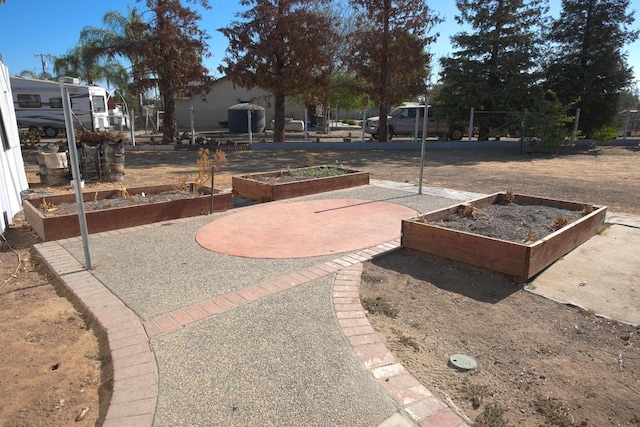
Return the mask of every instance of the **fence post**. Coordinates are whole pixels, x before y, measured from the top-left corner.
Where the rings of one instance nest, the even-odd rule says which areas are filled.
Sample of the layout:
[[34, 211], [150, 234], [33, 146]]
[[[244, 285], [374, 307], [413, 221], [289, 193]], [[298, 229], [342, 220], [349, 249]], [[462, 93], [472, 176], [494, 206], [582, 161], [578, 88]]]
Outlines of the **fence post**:
[[192, 105], [190, 108], [190, 118], [191, 138], [191, 142], [190, 140], [191, 145], [195, 145], [195, 136], [194, 117], [194, 108]]
[[629, 127], [631, 112], [631, 111], [629, 107], [626, 112], [625, 125], [624, 124], [623, 135], [623, 140], [626, 140], [627, 138], [627, 134], [630, 133], [628, 129], [629, 129]]
[[470, 112], [470, 117], [468, 135], [468, 141], [471, 142], [473, 133], [474, 123], [474, 107], [471, 107]]
[[252, 142], [252, 118], [251, 109], [248, 109], [247, 112], [248, 112], [247, 117], [248, 115], [248, 129], [249, 143], [251, 146]]

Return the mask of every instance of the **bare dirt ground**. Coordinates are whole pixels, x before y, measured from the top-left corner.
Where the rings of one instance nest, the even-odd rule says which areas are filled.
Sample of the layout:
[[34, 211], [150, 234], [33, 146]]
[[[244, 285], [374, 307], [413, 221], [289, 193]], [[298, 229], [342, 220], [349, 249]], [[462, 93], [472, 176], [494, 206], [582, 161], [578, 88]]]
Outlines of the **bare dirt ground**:
[[[428, 387], [473, 420], [486, 411], [498, 421], [504, 416], [509, 425], [640, 425], [640, 360], [637, 328], [607, 321], [528, 293], [503, 277], [408, 250], [366, 264], [362, 295], [389, 303], [398, 314], [394, 319], [378, 314], [370, 318], [396, 356]], [[7, 426], [92, 425], [101, 421], [98, 398], [102, 362], [96, 336], [66, 299], [56, 294], [54, 283], [30, 250], [39, 239], [18, 217], [0, 245], [0, 308], [0, 344], [4, 350], [0, 360], [0, 423]], [[640, 214], [640, 151], [638, 147], [577, 151], [558, 156], [522, 153], [512, 150], [428, 150], [424, 184], [430, 186], [485, 193], [509, 190], [519, 193], [607, 206], [612, 210]], [[184, 182], [184, 178], [197, 176], [196, 151], [126, 152], [125, 181], [116, 183], [86, 183], [85, 191]], [[418, 183], [420, 153], [416, 151], [316, 152], [315, 164], [337, 164], [371, 172], [372, 179]], [[216, 188], [230, 188], [232, 175], [308, 165], [308, 160], [304, 152], [263, 152], [240, 151], [227, 153], [227, 161], [216, 175]], [[56, 193], [71, 192], [70, 186], [48, 187], [39, 183], [37, 154], [28, 150], [23, 153], [32, 190]], [[445, 365], [452, 352], [472, 354], [480, 363], [480, 368], [472, 373], [457, 373]], [[88, 406], [84, 420], [72, 421]], [[497, 422], [477, 425], [503, 425]]]

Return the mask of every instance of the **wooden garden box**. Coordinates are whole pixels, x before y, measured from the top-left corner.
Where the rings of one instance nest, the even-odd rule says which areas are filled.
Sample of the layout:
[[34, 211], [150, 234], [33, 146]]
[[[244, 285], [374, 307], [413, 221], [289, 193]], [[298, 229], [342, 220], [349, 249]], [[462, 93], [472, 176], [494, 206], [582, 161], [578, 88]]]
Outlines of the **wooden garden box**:
[[[233, 195], [243, 198], [262, 202], [266, 202], [297, 197], [370, 184], [369, 183], [369, 172], [364, 172], [343, 168], [344, 174], [331, 176], [320, 176], [312, 178], [282, 182], [278, 182], [278, 178], [290, 175], [290, 170], [250, 174], [232, 177]], [[323, 166], [308, 168], [300, 168], [313, 171], [323, 168]]]
[[[211, 198], [210, 189], [206, 188], [209, 194], [195, 195], [191, 198], [112, 208], [86, 212], [87, 225], [89, 233], [95, 233], [181, 218], [209, 214], [211, 207]], [[40, 197], [23, 200], [23, 207], [26, 220], [43, 241], [49, 241], [78, 236], [80, 235], [79, 219], [77, 213], [56, 215], [55, 212], [46, 214], [40, 209], [41, 204], [55, 205], [65, 203], [76, 203], [75, 194]], [[150, 195], [176, 190], [174, 186], [166, 185], [127, 188], [127, 194], [136, 195], [143, 193]], [[232, 195], [228, 192], [223, 193], [215, 189], [214, 196], [214, 211], [224, 211], [233, 207]], [[87, 201], [110, 198], [118, 194], [119, 190], [83, 192], [83, 200]]]
[[[607, 210], [607, 206], [594, 206], [592, 211], [562, 228], [536, 241], [527, 243], [517, 243], [451, 229], [432, 224], [443, 220], [456, 213], [464, 204], [460, 204], [428, 213], [423, 216], [402, 221], [402, 229], [401, 246], [410, 248], [506, 274], [513, 277], [518, 283], [523, 283], [593, 236], [603, 227]], [[523, 195], [514, 195], [519, 203], [545, 205], [570, 210], [581, 211], [585, 208], [584, 204]], [[507, 197], [506, 193], [498, 193], [474, 200], [468, 203], [480, 209], [485, 206], [503, 202]]]

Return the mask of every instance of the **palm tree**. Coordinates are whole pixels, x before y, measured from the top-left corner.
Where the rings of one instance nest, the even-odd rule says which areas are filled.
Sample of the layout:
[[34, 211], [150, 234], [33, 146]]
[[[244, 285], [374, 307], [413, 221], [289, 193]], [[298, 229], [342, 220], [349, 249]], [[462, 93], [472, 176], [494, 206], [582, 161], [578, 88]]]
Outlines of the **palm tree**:
[[[124, 58], [131, 64], [131, 76], [134, 82], [139, 81], [145, 77], [145, 73], [140, 66], [141, 60], [132, 46], [141, 41], [144, 26], [142, 17], [137, 8], [129, 8], [126, 16], [117, 11], [111, 10], [106, 12], [102, 19], [106, 28], [90, 27], [83, 28], [80, 38], [86, 43], [90, 43], [93, 47], [93, 51], [96, 56], [113, 59], [117, 57]], [[131, 80], [127, 74], [126, 82], [117, 85], [122, 93], [126, 96], [129, 94], [129, 84]], [[142, 92], [136, 89], [136, 97], [138, 108], [138, 113], [142, 115]]]

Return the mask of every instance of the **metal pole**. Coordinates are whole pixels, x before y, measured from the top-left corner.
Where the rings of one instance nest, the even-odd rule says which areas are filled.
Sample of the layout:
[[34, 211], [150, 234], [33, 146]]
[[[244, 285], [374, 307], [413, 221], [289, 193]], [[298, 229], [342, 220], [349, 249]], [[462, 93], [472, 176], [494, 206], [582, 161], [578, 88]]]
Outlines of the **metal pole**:
[[250, 109], [246, 111], [249, 113], [247, 114], [248, 118], [248, 129], [249, 143], [251, 146], [252, 142], [252, 121], [251, 117], [252, 117], [251, 111]]
[[574, 134], [578, 131], [579, 122], [580, 118], [580, 114], [581, 110], [580, 108], [577, 108], [576, 112], [576, 116], [574, 122], [574, 126], [573, 130]]
[[85, 259], [87, 270], [93, 270], [90, 248], [89, 247], [88, 230], [81, 185], [81, 181], [77, 150], [74, 130], [70, 98], [68, 89], [61, 80], [59, 83], [61, 89], [67, 136], [69, 153], [70, 155], [72, 175], [74, 184], [76, 201]]
[[629, 107], [626, 112], [625, 125], [624, 124], [623, 135], [623, 140], [626, 140], [627, 138], [627, 134], [630, 133], [628, 129], [629, 129], [629, 127], [631, 112], [631, 111]]
[[468, 141], [470, 142], [472, 139], [474, 123], [474, 107], [471, 107], [470, 114], [470, 119], [468, 135]]
[[424, 172], [425, 154], [426, 138], [428, 127], [429, 98], [427, 96], [425, 99], [425, 110], [423, 122], [423, 127], [421, 149], [420, 177], [419, 180], [419, 189], [418, 194], [422, 194], [423, 180]]
[[195, 135], [194, 116], [194, 106], [190, 107], [190, 117], [191, 137], [191, 142], [190, 140], [191, 145], [195, 145]]
[[130, 130], [131, 140], [132, 146], [136, 146], [135, 137], [135, 126], [134, 115], [133, 111], [130, 111], [129, 114], [130, 120], [129, 124]]
[[362, 118], [361, 135], [361, 139], [364, 144], [365, 141], [365, 137], [366, 119], [367, 117], [366, 110], [363, 110], [362, 113]]
[[308, 109], [305, 105], [304, 112], [304, 143], [307, 143], [308, 141]]
[[412, 142], [416, 142], [418, 141], [419, 121], [420, 116], [419, 111], [421, 109], [416, 109], [416, 114], [414, 122], [414, 138]]

